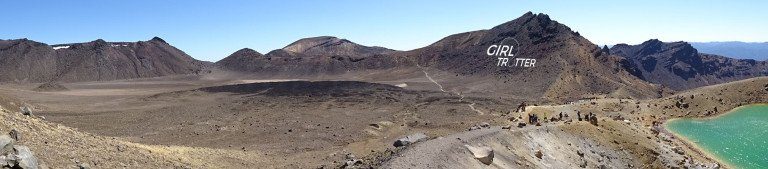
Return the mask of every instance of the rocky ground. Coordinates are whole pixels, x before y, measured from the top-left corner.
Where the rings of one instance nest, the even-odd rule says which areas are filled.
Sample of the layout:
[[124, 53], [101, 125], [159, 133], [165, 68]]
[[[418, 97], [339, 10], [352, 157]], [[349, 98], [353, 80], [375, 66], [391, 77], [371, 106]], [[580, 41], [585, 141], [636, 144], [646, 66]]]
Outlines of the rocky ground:
[[[660, 99], [638, 100], [609, 98], [584, 100], [566, 104], [552, 104], [539, 101], [529, 102], [525, 111], [515, 111], [523, 100], [489, 94], [467, 93], [443, 83], [439, 78], [431, 79], [428, 72], [415, 71], [402, 79], [372, 79], [375, 75], [358, 74], [350, 77], [378, 83], [347, 81], [303, 81], [299, 78], [274, 80], [182, 77], [101, 82], [59, 84], [67, 91], [36, 92], [33, 85], [5, 84], [1, 86], [3, 113], [2, 134], [15, 130], [22, 136], [15, 144], [27, 146], [45, 167], [62, 168], [86, 165], [96, 168], [114, 168], [123, 166], [161, 168], [181, 167], [202, 168], [296, 168], [339, 167], [425, 168], [478, 168], [482, 167], [513, 168], [663, 168], [699, 165], [712, 167], [716, 163], [657, 126], [669, 118], [714, 116], [743, 104], [766, 102], [765, 89], [768, 78], [757, 78], [681, 92]], [[540, 126], [533, 124], [518, 127], [519, 123], [526, 122], [532, 113], [539, 117]], [[592, 112], [597, 119], [592, 123], [578, 120], [577, 113], [583, 116]], [[409, 135], [414, 136], [407, 144], [393, 144], [399, 139]], [[23, 115], [18, 107], [29, 106], [34, 115]], [[488, 159], [488, 151], [494, 151], [490, 162], [475, 159]], [[558, 120], [560, 112], [568, 116]]]
[[[395, 155], [392, 159], [372, 165], [387, 168], [512, 168], [685, 168], [698, 167], [711, 168], [726, 167], [702, 153], [663, 129], [663, 123], [670, 118], [715, 116], [742, 105], [768, 102], [768, 78], [761, 77], [686, 91], [665, 98], [645, 100], [607, 99], [585, 100], [565, 105], [543, 106], [532, 106], [524, 114], [536, 114], [545, 119], [559, 118], [559, 111], [568, 114], [569, 118], [541, 123], [541, 126], [514, 126], [514, 121], [506, 128], [495, 127], [464, 132], [423, 142]], [[485, 164], [476, 158], [466, 146], [474, 146], [487, 147], [493, 150], [493, 163]], [[596, 126], [586, 121], [579, 121], [576, 117], [576, 112], [597, 114]]]
[[181, 167], [202, 168], [244, 168], [264, 160], [260, 154], [231, 150], [194, 147], [136, 144], [120, 138], [95, 135], [48, 121], [34, 112], [30, 115], [26, 115], [16, 109], [23, 104], [14, 99], [2, 98], [0, 114], [0, 128], [2, 133], [10, 133], [15, 130], [14, 145], [24, 145], [31, 151], [31, 155], [36, 159], [39, 168], [74, 168], [78, 167], [111, 168], [136, 167], [145, 168], [177, 168]]

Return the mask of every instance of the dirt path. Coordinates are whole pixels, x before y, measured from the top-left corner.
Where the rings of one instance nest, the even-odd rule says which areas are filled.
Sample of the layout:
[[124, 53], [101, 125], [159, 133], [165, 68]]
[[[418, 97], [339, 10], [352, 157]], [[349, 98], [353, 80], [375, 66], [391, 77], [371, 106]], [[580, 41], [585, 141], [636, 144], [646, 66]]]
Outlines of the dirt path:
[[[437, 85], [440, 91], [443, 92], [451, 94], [455, 94], [459, 96], [460, 96], [460, 100], [463, 101], [465, 97], [464, 95], [459, 92], [453, 91], [455, 92], [449, 92], [445, 90], [443, 86], [432, 78], [426, 70], [426, 69], [417, 64], [417, 68], [418, 66], [424, 74], [427, 79], [436, 85]], [[484, 115], [485, 113], [482, 111], [476, 108], [475, 105], [477, 103], [472, 102], [471, 101], [469, 105], [468, 103], [468, 107], [472, 110], [476, 112], [480, 115]]]

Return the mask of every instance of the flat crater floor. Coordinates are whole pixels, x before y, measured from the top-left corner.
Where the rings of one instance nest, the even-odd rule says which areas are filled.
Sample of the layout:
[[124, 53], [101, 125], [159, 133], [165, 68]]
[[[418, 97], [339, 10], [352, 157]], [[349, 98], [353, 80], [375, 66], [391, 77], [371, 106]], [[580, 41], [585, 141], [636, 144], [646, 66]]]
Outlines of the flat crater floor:
[[[233, 84], [220, 82], [208, 84], [204, 83], [183, 81], [102, 82], [71, 84], [64, 85], [70, 90], [53, 92], [34, 92], [19, 86], [4, 86], [3, 91], [26, 99], [36, 105], [37, 115], [44, 116], [47, 120], [99, 135], [125, 138], [133, 142], [156, 145], [173, 145], [254, 151], [272, 158], [267, 160], [275, 163], [264, 166], [299, 165], [294, 167], [316, 167], [322, 165], [334, 165], [333, 161], [342, 161], [345, 154], [352, 153], [362, 156], [392, 148], [392, 142], [402, 136], [416, 132], [424, 132], [431, 136], [440, 136], [465, 130], [471, 126], [481, 122], [501, 123], [506, 120], [499, 117], [498, 113], [480, 115], [469, 107], [470, 102], [475, 103], [480, 110], [512, 110], [512, 102], [470, 97], [464, 98], [444, 92], [427, 90], [412, 90], [386, 84], [352, 81], [304, 81], [262, 80], [256, 83]], [[290, 162], [296, 160], [305, 160], [300, 164]], [[497, 106], [492, 108], [484, 105]]]

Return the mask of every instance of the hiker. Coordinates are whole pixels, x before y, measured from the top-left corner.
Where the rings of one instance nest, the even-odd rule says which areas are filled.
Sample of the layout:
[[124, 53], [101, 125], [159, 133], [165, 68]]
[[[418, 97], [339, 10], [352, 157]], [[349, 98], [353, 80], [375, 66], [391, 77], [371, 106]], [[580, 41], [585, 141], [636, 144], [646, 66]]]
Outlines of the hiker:
[[561, 112], [560, 111], [558, 120], [562, 120], [563, 118], [563, 113]]
[[580, 111], [577, 112], [578, 121], [582, 121], [582, 118], [580, 114]]
[[528, 123], [531, 124], [533, 123], [533, 115], [532, 114], [528, 114]]

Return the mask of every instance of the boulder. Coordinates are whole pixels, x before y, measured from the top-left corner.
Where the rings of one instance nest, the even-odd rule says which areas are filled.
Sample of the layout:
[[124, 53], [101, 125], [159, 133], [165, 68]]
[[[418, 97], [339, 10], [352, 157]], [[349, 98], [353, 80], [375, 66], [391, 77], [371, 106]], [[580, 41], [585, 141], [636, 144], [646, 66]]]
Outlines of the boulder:
[[482, 122], [484, 123], [477, 124], [473, 126], [469, 129], [469, 131], [481, 129], [486, 128], [490, 128], [490, 124], [486, 122]]
[[16, 141], [19, 141], [21, 139], [21, 135], [17, 130], [13, 129], [9, 132], [9, 136]]
[[480, 127], [485, 128], [490, 128], [490, 124], [486, 122], [481, 122], [483, 123], [478, 124]]
[[493, 149], [487, 146], [479, 146], [477, 147], [468, 145], [464, 145], [473, 155], [475, 159], [479, 160], [482, 163], [486, 165], [490, 165], [493, 161], [494, 155]]
[[15, 157], [16, 157], [17, 162], [18, 166], [24, 169], [37, 169], [38, 167], [38, 162], [36, 157], [34, 157], [34, 154], [30, 151], [28, 147], [19, 145], [14, 145], [16, 146], [13, 146], [16, 153]]
[[76, 166], [80, 169], [90, 169], [90, 166], [88, 164], [84, 163], [81, 163]]
[[535, 152], [535, 156], [540, 159], [542, 159], [543, 155], [543, 154], [540, 150]]
[[427, 136], [423, 133], [416, 133], [399, 139], [394, 142], [393, 146], [398, 147], [406, 146], [417, 142], [427, 140]]
[[14, 144], [15, 144], [15, 141], [11, 136], [7, 135], [0, 135], [0, 155], [5, 155], [9, 153], [12, 153]]
[[2, 166], [4, 168], [10, 168], [14, 166], [15, 166], [15, 162], [16, 162], [15, 158], [4, 155], [0, 155], [0, 166]]
[[20, 107], [21, 112], [24, 116], [25, 115], [31, 116], [32, 114], [32, 112], [30, 108], [26, 106], [22, 106], [24, 107]]
[[[0, 168], [14, 168], [31, 169], [35, 169], [39, 168], [37, 159], [27, 146], [15, 145], [16, 141], [12, 136], [5, 134], [0, 135]], [[17, 133], [19, 132], [11, 132], [11, 134]]]
[[685, 153], [685, 152], [682, 148], [678, 147], [673, 147], [672, 150], [676, 153], [682, 155], [686, 154]]
[[518, 123], [517, 127], [520, 128], [522, 128], [526, 126], [526, 123]]

